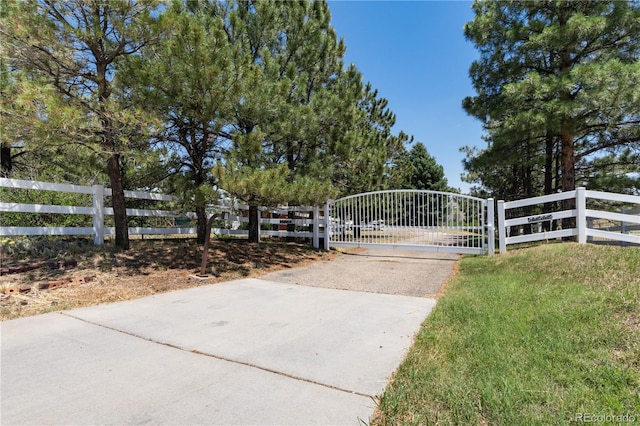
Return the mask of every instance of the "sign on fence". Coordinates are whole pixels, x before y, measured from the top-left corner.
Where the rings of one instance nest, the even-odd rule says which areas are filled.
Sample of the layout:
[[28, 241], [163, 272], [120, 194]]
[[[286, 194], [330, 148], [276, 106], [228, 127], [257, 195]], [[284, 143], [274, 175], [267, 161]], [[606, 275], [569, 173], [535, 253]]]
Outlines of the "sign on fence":
[[[587, 200], [597, 200], [601, 202], [612, 202], [640, 206], [640, 196], [611, 193], [578, 188], [573, 191], [508, 202], [498, 200], [498, 213], [499, 247], [501, 254], [507, 251], [507, 245], [513, 244], [569, 237], [577, 237], [578, 243], [586, 243], [589, 239], [598, 238], [635, 244], [640, 244], [640, 210], [636, 208], [625, 210], [621, 213], [592, 208], [588, 208]], [[556, 202], [575, 199], [575, 208], [547, 213], [524, 216], [519, 216], [512, 214], [510, 218], [506, 220], [506, 211], [524, 208], [529, 210], [536, 209], [544, 209]], [[531, 232], [521, 235], [510, 235], [509, 230], [513, 227], [517, 227], [524, 224], [533, 225]], [[560, 222], [560, 219], [569, 219], [574, 218], [575, 227], [563, 228], [561, 224], [557, 226], [551, 226], [553, 221]], [[620, 225], [603, 227], [597, 227], [597, 220], [613, 222]]]
[[[324, 208], [299, 206], [284, 206], [277, 209], [261, 208], [261, 225], [271, 229], [262, 229], [260, 234], [270, 236], [311, 238], [314, 247], [319, 247], [320, 238], [324, 238], [324, 248], [328, 250], [330, 238], [335, 245], [350, 237], [353, 241], [348, 242], [364, 245], [379, 242], [373, 237], [390, 234], [390, 230], [401, 230], [391, 236], [392, 240], [381, 242], [394, 246], [423, 239], [427, 229], [436, 228], [439, 237], [456, 234], [456, 250], [464, 249], [468, 252], [493, 252], [493, 200], [480, 200], [478, 204], [473, 198], [456, 194], [444, 194], [434, 202], [429, 196], [412, 192], [400, 199], [398, 194], [382, 194], [384, 199], [373, 193], [347, 197], [343, 200], [356, 199], [360, 204], [350, 204], [346, 207], [326, 204]], [[632, 244], [640, 244], [640, 196], [617, 194], [579, 188], [573, 191], [507, 202], [501, 200], [497, 202], [499, 247], [501, 254], [512, 244], [576, 236], [580, 244], [597, 238]], [[54, 227], [0, 226], [0, 236], [41, 235], [93, 235], [95, 244], [103, 244], [105, 235], [114, 235], [114, 228], [105, 226], [105, 216], [113, 215], [113, 209], [104, 205], [104, 198], [111, 196], [111, 190], [100, 185], [86, 186], [0, 178], [0, 187], [19, 189], [87, 194], [92, 196], [92, 207], [0, 202], [0, 212], [35, 214], [60, 214], [87, 215], [92, 217], [92, 226], [74, 227]], [[211, 229], [215, 235], [248, 235], [248, 231], [239, 229], [249, 218], [241, 213], [249, 207], [234, 203], [226, 206], [217, 206], [219, 210], [232, 211], [227, 226]], [[196, 228], [185, 226], [129, 227], [130, 235], [193, 235], [197, 233]], [[167, 218], [174, 221], [194, 214], [167, 210], [129, 208], [126, 214], [131, 217]], [[125, 191], [126, 198], [156, 201], [178, 201], [174, 196], [151, 192]], [[437, 213], [411, 216], [409, 207], [419, 202]], [[571, 199], [575, 200], [575, 208], [549, 210], [549, 206]], [[593, 207], [597, 204], [616, 203], [625, 207], [615, 212]], [[511, 235], [509, 229], [528, 227], [528, 233]], [[387, 198], [400, 206], [394, 210], [387, 208]], [[571, 219], [575, 226], [567, 227], [565, 219]], [[446, 244], [438, 242], [437, 247], [442, 251]], [[526, 214], [513, 213], [519, 209], [530, 212]], [[294, 219], [288, 216], [290, 211], [296, 212]], [[484, 211], [488, 217], [485, 223]]]

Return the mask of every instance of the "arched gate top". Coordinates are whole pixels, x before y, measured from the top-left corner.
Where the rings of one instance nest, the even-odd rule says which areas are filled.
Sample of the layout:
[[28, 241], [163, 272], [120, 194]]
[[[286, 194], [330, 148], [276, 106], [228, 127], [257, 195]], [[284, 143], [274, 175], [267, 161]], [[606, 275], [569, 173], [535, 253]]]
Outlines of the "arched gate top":
[[412, 189], [402, 190], [381, 190], [347, 196], [329, 202], [327, 206], [327, 228], [329, 232], [329, 245], [336, 246], [379, 247], [429, 250], [479, 254], [487, 252], [492, 233], [493, 223], [493, 204], [491, 200], [450, 192]]
[[365, 196], [386, 194], [395, 193], [414, 193], [429, 194], [449, 196], [453, 196], [481, 202], [486, 202], [486, 200], [481, 198], [471, 196], [457, 193], [449, 192], [438, 191], [428, 190], [406, 189], [399, 189], [397, 190], [384, 190], [374, 191], [356, 194], [343, 197], [331, 201], [336, 202], [357, 198]]

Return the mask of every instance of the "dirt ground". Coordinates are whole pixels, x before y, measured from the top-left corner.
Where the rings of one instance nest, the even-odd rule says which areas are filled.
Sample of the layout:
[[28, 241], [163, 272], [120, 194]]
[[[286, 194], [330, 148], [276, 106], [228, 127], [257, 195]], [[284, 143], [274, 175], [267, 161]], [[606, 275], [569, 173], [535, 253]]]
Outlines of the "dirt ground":
[[298, 268], [271, 272], [261, 277], [261, 279], [291, 284], [356, 291], [434, 298], [441, 292], [444, 284], [452, 274], [455, 266], [461, 255], [456, 254], [431, 252], [381, 249], [359, 249], [348, 252], [329, 262], [318, 262]]
[[98, 249], [87, 240], [78, 240], [39, 244], [39, 249], [21, 250], [5, 248], [0, 254], [0, 321], [49, 312], [137, 298], [165, 292], [236, 279], [259, 276], [266, 273], [306, 265], [321, 260], [331, 260], [337, 253], [314, 250], [308, 244], [270, 241], [254, 245], [243, 240], [213, 240], [209, 249], [207, 274], [218, 275], [206, 281], [188, 279], [189, 275], [199, 272], [202, 256], [202, 247], [197, 245], [194, 239], [169, 239], [131, 240], [131, 250], [121, 253], [108, 244]]

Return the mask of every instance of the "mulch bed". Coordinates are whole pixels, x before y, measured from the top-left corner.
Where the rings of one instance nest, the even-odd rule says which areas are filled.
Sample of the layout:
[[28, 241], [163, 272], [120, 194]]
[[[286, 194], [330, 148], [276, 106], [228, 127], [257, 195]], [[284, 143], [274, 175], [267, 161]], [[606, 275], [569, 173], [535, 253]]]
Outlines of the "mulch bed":
[[312, 249], [309, 244], [271, 241], [255, 244], [242, 240], [212, 240], [209, 248], [207, 273], [215, 276], [205, 281], [189, 279], [189, 275], [199, 272], [202, 256], [202, 247], [196, 244], [195, 239], [166, 239], [162, 240], [132, 240], [130, 251], [118, 252], [108, 245], [98, 248], [89, 245], [81, 251], [59, 252], [54, 259], [35, 258], [23, 259], [2, 253], [0, 269], [0, 321], [55, 311], [137, 298], [155, 294], [236, 279], [257, 276], [274, 271], [308, 264], [313, 262], [332, 258], [336, 254]]

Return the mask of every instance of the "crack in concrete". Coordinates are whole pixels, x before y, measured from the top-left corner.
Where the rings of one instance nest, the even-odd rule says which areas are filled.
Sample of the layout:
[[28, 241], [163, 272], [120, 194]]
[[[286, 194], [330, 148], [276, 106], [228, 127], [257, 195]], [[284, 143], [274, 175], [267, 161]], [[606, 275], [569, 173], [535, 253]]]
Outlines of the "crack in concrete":
[[167, 342], [163, 342], [147, 337], [123, 330], [78, 317], [66, 312], [59, 312], [59, 314], [93, 325], [109, 330], [117, 332], [146, 341], [178, 350], [208, 357], [257, 369], [284, 377], [312, 384], [350, 394], [369, 398], [375, 400], [374, 396], [360, 392], [346, 389], [332, 385], [297, 376], [273, 369], [248, 362], [236, 360], [218, 355], [203, 352], [196, 349], [191, 349], [183, 347]]

